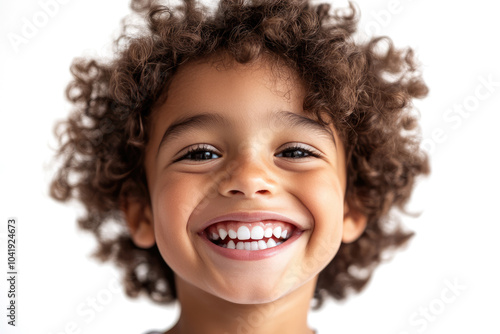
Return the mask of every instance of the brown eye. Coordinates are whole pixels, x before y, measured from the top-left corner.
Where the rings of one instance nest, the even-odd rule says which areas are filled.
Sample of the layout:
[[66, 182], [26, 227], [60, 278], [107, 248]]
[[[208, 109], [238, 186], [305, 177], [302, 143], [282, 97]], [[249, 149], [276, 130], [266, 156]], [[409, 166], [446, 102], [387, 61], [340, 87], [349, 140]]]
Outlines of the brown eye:
[[312, 157], [317, 157], [319, 156], [310, 150], [302, 147], [289, 147], [277, 154], [276, 157], [280, 157], [294, 159], [298, 159]]
[[183, 155], [179, 158], [175, 160], [175, 162], [184, 160], [197, 161], [206, 161], [220, 158], [221, 156], [220, 154], [216, 152], [209, 146], [200, 146], [189, 149], [188, 152]]
[[196, 150], [198, 151], [191, 152], [187, 154], [182, 158], [185, 159], [193, 160], [197, 161], [204, 160], [216, 159], [220, 157], [221, 156], [219, 156], [213, 152], [201, 150]]

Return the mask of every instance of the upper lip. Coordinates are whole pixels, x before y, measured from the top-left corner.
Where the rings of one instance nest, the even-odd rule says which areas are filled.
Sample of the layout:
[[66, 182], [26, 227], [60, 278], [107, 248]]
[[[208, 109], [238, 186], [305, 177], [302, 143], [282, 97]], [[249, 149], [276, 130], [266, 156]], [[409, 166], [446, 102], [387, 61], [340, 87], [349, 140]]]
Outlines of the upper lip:
[[237, 212], [225, 214], [211, 219], [204, 223], [202, 227], [201, 226], [201, 231], [205, 230], [208, 227], [213, 224], [221, 222], [227, 221], [248, 222], [246, 223], [255, 222], [259, 222], [265, 220], [275, 220], [288, 223], [293, 225], [301, 229], [305, 228], [294, 220], [284, 215], [278, 213], [266, 211], [253, 211], [251, 212]]

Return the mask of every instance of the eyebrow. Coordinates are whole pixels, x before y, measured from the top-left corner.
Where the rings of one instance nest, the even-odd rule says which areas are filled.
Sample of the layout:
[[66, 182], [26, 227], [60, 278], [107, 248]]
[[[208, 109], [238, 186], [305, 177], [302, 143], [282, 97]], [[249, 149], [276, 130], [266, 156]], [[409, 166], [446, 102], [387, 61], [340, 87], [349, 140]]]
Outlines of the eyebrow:
[[208, 128], [216, 126], [227, 126], [227, 121], [220, 115], [212, 113], [202, 113], [189, 117], [180, 119], [176, 121], [168, 127], [164, 133], [159, 145], [157, 155], [162, 147], [168, 140], [171, 140], [183, 133], [191, 129]]
[[275, 122], [280, 122], [279, 124], [285, 127], [304, 127], [315, 133], [319, 136], [326, 136], [333, 141], [335, 147], [337, 146], [335, 138], [333, 132], [329, 127], [318, 122], [308, 117], [291, 112], [287, 111], [281, 111], [273, 115], [272, 120]]
[[[219, 114], [211, 113], [201, 113], [193, 116], [179, 119], [169, 126], [164, 133], [158, 147], [157, 154], [158, 155], [162, 147], [167, 141], [171, 140], [185, 132], [192, 129], [209, 128], [217, 126], [222, 127], [228, 126], [227, 120]], [[334, 145], [337, 147], [333, 132], [325, 125], [323, 125], [312, 119], [289, 111], [280, 111], [273, 114], [272, 121], [278, 122], [280, 126], [287, 128], [300, 127], [304, 127], [315, 133], [319, 136], [326, 136], [333, 141]]]

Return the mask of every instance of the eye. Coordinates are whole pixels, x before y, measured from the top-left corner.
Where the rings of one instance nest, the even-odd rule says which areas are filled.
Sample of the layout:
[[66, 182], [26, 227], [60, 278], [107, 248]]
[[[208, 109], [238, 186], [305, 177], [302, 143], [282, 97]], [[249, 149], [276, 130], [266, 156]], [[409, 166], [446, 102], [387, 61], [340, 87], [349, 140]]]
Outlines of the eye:
[[295, 146], [288, 147], [281, 151], [280, 153], [276, 154], [276, 157], [280, 157], [292, 159], [299, 159], [313, 157], [319, 157], [319, 154], [315, 152], [311, 149], [297, 145], [293, 145]]
[[189, 148], [188, 151], [179, 158], [174, 161], [175, 162], [184, 160], [197, 161], [204, 161], [216, 159], [220, 158], [221, 156], [212, 146], [208, 145], [200, 145], [193, 147]]

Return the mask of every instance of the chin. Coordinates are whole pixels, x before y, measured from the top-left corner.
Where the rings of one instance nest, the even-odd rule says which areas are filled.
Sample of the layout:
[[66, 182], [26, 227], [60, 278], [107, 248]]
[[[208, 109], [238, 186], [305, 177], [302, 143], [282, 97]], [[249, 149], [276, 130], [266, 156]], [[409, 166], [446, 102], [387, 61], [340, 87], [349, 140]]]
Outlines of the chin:
[[235, 287], [231, 287], [230, 290], [224, 289], [226, 290], [218, 294], [217, 293], [218, 297], [232, 303], [244, 305], [250, 305], [265, 304], [273, 302], [285, 295], [285, 292], [275, 288], [266, 288], [249, 285], [242, 284]]

